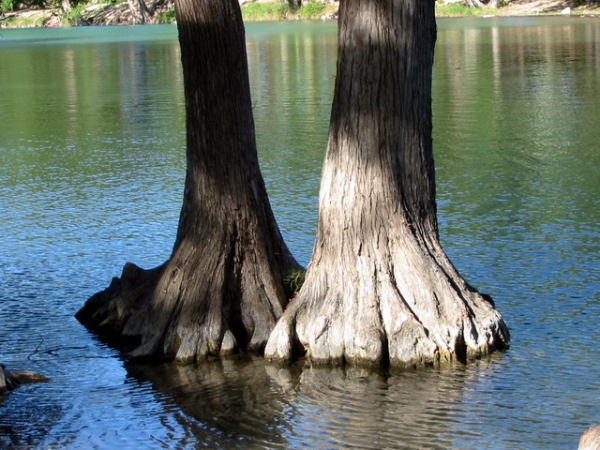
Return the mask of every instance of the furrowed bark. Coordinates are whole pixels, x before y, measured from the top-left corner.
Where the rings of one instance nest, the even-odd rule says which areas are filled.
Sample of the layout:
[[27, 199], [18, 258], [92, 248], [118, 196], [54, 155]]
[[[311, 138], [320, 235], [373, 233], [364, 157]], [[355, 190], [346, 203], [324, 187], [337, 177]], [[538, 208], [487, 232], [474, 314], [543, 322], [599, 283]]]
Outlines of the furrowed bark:
[[178, 0], [176, 4], [185, 88], [187, 127], [187, 170], [183, 202], [175, 245], [170, 259], [160, 267], [147, 271], [130, 264], [125, 266], [122, 276], [114, 281], [109, 289], [91, 298], [77, 316], [79, 320], [137, 358], [156, 357], [188, 361], [210, 356], [225, 355], [241, 350], [262, 351], [270, 333], [291, 295], [284, 282], [288, 272], [299, 267], [283, 241], [270, 206], [258, 163], [251, 104], [243, 25], [238, 0]]
[[266, 357], [273, 360], [288, 361], [297, 356], [294, 349], [302, 348], [313, 363], [346, 363], [408, 367], [436, 365], [455, 360], [465, 361], [507, 347], [509, 331], [489, 296], [480, 294], [461, 277], [440, 246], [438, 236], [432, 137], [431, 88], [433, 53], [436, 36], [434, 0], [346, 0], [340, 8], [338, 66], [329, 136], [321, 186], [317, 235], [312, 258], [301, 290], [276, 327], [266, 347]]

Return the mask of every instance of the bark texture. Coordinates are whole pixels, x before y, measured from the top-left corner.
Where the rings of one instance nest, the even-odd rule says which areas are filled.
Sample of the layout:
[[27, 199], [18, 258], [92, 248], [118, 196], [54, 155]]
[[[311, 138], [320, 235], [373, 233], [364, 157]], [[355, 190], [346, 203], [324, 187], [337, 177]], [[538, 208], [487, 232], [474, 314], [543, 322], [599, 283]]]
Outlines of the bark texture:
[[184, 78], [187, 125], [187, 170], [183, 203], [175, 246], [170, 258], [163, 266], [147, 271], [130, 264], [126, 265], [120, 278], [114, 280], [109, 288], [91, 298], [77, 315], [79, 320], [121, 348], [128, 350], [131, 357], [161, 357], [187, 361], [214, 355], [225, 355], [242, 349], [262, 351], [270, 333], [285, 307], [290, 294], [283, 283], [288, 271], [298, 267], [282, 239], [269, 203], [257, 156], [248, 77], [244, 30], [238, 0], [177, 0], [176, 5]]
[[579, 444], [578, 450], [600, 450], [600, 425], [595, 425], [590, 428], [581, 436]]
[[316, 241], [304, 284], [273, 332], [265, 350], [268, 359], [288, 361], [296, 356], [299, 348], [315, 363], [349, 363], [406, 367], [434, 365], [453, 360], [465, 361], [506, 347], [510, 334], [489, 296], [480, 294], [463, 279], [444, 253], [438, 239], [432, 135], [431, 88], [433, 58], [436, 30], [433, 0], [347, 0], [340, 3], [338, 65], [328, 144], [323, 170]]
[[128, 0], [128, 5], [130, 9], [132, 16], [132, 24], [137, 25], [145, 24], [150, 16], [150, 11], [144, 0]]

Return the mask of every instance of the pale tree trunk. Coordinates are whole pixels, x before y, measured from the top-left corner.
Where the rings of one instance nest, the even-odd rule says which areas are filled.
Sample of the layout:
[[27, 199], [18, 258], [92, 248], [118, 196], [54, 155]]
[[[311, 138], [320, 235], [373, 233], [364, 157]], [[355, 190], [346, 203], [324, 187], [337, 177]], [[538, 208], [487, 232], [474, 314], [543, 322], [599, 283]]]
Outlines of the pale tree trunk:
[[146, 4], [145, 0], [128, 0], [129, 9], [132, 15], [132, 23], [135, 25], [145, 24], [148, 20], [150, 16], [150, 12]]
[[481, 8], [485, 5], [479, 0], [465, 0], [465, 2], [468, 7]]
[[433, 0], [347, 0], [340, 3], [338, 66], [328, 144], [323, 168], [316, 241], [304, 284], [270, 337], [264, 353], [268, 359], [289, 361], [303, 351], [315, 363], [349, 363], [406, 367], [433, 365], [455, 360], [465, 361], [506, 347], [509, 337], [508, 329], [488, 296], [482, 295], [466, 283], [443, 252], [438, 239], [432, 142], [431, 90], [433, 55], [436, 33]]
[[262, 351], [270, 333], [284, 309], [291, 294], [284, 284], [286, 273], [298, 267], [283, 241], [272, 213], [258, 163], [249, 86], [244, 31], [238, 0], [177, 0], [176, 7], [184, 76], [187, 130], [187, 169], [183, 205], [173, 254], [164, 265], [148, 271], [127, 263], [120, 279], [115, 279], [107, 290], [92, 297], [76, 316], [85, 324], [122, 349], [127, 342], [133, 349], [128, 356], [173, 358], [184, 361], [243, 350]]
[[590, 428], [581, 436], [579, 444], [578, 450], [596, 450], [600, 449], [600, 425], [595, 425]]

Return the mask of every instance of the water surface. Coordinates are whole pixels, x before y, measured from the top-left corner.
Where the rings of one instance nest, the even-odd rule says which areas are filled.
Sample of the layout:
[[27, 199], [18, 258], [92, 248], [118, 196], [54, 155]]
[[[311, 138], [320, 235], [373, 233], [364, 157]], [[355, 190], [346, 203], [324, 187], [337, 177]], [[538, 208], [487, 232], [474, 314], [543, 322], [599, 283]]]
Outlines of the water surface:
[[[471, 283], [493, 296], [512, 333], [511, 350], [470, 365], [423, 373], [375, 374], [355, 369], [273, 368], [254, 358], [186, 366], [141, 367], [126, 363], [74, 321], [73, 315], [89, 296], [106, 287], [127, 260], [149, 268], [168, 258], [175, 236], [184, 176], [185, 120], [178, 46], [174, 26], [17, 30], [2, 30], [0, 49], [0, 359], [10, 367], [34, 369], [53, 377], [49, 383], [22, 387], [0, 404], [0, 447], [63, 448], [311, 448], [574, 449], [582, 430], [599, 421], [600, 363], [598, 320], [600, 312], [600, 143], [600, 21], [562, 18], [440, 19], [434, 76], [434, 136], [441, 240], [454, 263]], [[247, 25], [251, 83], [261, 165], [276, 216], [293, 253], [305, 264], [309, 259], [316, 223], [316, 203], [335, 73], [336, 29], [330, 23], [261, 23]]]

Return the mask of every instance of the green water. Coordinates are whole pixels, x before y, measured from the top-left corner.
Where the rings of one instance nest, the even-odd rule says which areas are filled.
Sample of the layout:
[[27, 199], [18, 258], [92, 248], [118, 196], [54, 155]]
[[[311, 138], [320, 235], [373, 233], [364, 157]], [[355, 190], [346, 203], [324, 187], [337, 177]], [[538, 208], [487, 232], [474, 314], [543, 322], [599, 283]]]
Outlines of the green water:
[[[3, 30], [0, 45], [0, 357], [9, 367], [37, 370], [52, 377], [52, 382], [21, 388], [0, 404], [0, 447], [61, 448], [342, 448], [571, 449], [585, 428], [600, 421], [598, 402], [600, 363], [598, 320], [600, 313], [600, 126], [600, 20], [561, 18], [440, 19], [434, 76], [434, 139], [441, 241], [456, 266], [472, 284], [493, 296], [512, 333], [512, 348], [503, 355], [443, 372], [375, 374], [355, 370], [266, 367], [261, 360], [151, 368], [125, 364], [74, 320], [73, 315], [89, 296], [106, 287], [127, 260], [147, 268], [162, 263], [170, 253], [176, 230], [184, 178], [185, 119], [176, 28], [168, 26]], [[316, 222], [316, 206], [335, 72], [336, 42], [335, 23], [249, 23], [247, 33], [251, 83], [261, 166], [279, 224], [291, 249], [304, 264], [309, 261]]]

